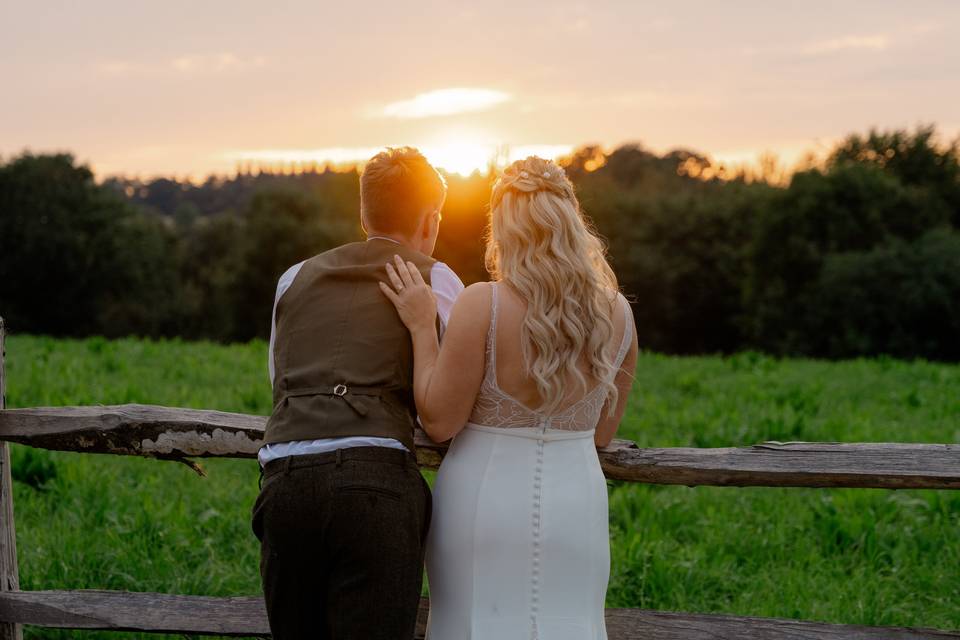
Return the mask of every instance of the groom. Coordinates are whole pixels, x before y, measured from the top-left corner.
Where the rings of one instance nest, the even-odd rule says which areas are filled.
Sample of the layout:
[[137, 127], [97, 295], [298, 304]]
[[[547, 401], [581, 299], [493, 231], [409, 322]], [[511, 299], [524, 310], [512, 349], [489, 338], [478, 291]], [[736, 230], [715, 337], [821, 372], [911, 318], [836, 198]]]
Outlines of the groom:
[[432, 259], [447, 188], [443, 179], [418, 151], [407, 147], [384, 151], [369, 161], [360, 177], [361, 221], [368, 240], [339, 246], [291, 267], [278, 281], [270, 343], [269, 368], [273, 389], [273, 409], [258, 457], [263, 469], [262, 487], [253, 508], [253, 529], [261, 544], [261, 573], [270, 629], [274, 639], [405, 640], [413, 637], [421, 589], [424, 545], [431, 514], [431, 495], [415, 461], [413, 434], [416, 417], [412, 391], [413, 361], [410, 335], [377, 284], [386, 278], [385, 265], [395, 254], [416, 265], [437, 298], [438, 330], [441, 334], [455, 298], [464, 286], [448, 266]]

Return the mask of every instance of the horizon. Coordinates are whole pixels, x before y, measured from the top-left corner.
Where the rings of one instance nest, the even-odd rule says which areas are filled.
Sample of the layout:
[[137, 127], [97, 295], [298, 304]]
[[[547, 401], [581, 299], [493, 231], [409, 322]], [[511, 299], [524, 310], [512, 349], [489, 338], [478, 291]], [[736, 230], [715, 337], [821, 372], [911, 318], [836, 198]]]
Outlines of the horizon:
[[431, 161], [448, 172], [464, 174], [531, 153], [554, 157], [591, 143], [608, 150], [634, 142], [655, 153], [687, 148], [728, 166], [755, 165], [761, 155], [774, 155], [789, 169], [808, 153], [825, 150], [848, 134], [934, 124], [945, 141], [960, 135], [960, 119], [954, 107], [960, 100], [960, 4], [934, 0], [907, 5], [857, 0], [824, 12], [815, 7], [782, 7], [751, 0], [727, 8], [699, 1], [680, 7], [648, 7], [616, 2], [595, 6], [559, 1], [546, 12], [536, 3], [457, 3], [442, 12], [378, 2], [354, 6], [320, 6], [302, 0], [264, 10], [258, 3], [218, 0], [198, 6], [180, 1], [142, 7], [110, 0], [68, 7], [21, 3], [4, 8], [0, 28], [0, 62], [10, 99], [0, 105], [0, 156], [65, 151], [91, 167], [97, 176], [197, 178], [235, 174], [244, 163], [360, 164], [380, 148], [406, 144], [420, 148]]
[[[785, 157], [768, 150], [759, 151], [755, 157], [745, 154], [717, 157], [697, 149], [675, 146], [659, 150], [651, 149], [638, 140], [627, 140], [609, 147], [588, 143], [573, 145], [528, 145], [517, 147], [506, 145], [480, 145], [466, 148], [466, 154], [458, 158], [448, 150], [425, 147], [418, 148], [430, 162], [443, 173], [464, 178], [493, 171], [500, 171], [515, 160], [535, 155], [562, 163], [578, 150], [594, 146], [606, 156], [621, 148], [635, 146], [660, 158], [671, 152], [685, 151], [704, 156], [715, 169], [693, 178], [728, 180], [735, 179], [760, 180], [784, 186], [795, 172], [822, 166], [829, 153], [849, 135], [868, 135], [873, 132], [886, 133], [895, 130], [873, 127], [851, 132], [806, 148], [794, 149]], [[198, 186], [211, 179], [234, 179], [246, 175], [298, 175], [330, 171], [344, 173], [355, 171], [360, 172], [367, 161], [384, 148], [404, 146], [398, 144], [356, 149], [343, 148], [304, 150], [260, 150], [236, 159], [232, 168], [193, 174], [159, 173], [144, 174], [127, 171], [106, 174], [98, 172], [95, 164], [67, 149], [38, 150], [26, 149], [6, 157], [0, 155], [0, 164], [22, 155], [68, 154], [79, 164], [89, 168], [98, 182], [114, 179], [145, 183], [165, 179]], [[942, 148], [948, 145], [960, 146], [960, 130], [950, 137], [936, 123], [919, 123], [913, 127], [896, 130], [912, 133], [930, 125], [935, 132], [934, 142]], [[597, 163], [591, 160], [585, 164], [589, 173], [605, 165], [604, 160]]]

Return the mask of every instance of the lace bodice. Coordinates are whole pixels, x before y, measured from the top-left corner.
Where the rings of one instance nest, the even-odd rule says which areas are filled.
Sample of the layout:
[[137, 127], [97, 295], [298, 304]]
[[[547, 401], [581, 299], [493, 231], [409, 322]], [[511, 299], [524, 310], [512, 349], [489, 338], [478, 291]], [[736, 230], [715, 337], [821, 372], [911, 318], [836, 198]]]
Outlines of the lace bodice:
[[[581, 399], [555, 414], [547, 415], [528, 407], [499, 387], [496, 372], [496, 337], [498, 298], [498, 283], [491, 283], [491, 313], [490, 326], [486, 340], [485, 372], [478, 395], [469, 419], [471, 423], [484, 426], [506, 428], [538, 427], [574, 431], [587, 431], [595, 428], [599, 420], [606, 398], [603, 385], [597, 385]], [[623, 336], [615, 361], [616, 369], [620, 367], [631, 342], [633, 325], [627, 305], [622, 304], [626, 322]]]

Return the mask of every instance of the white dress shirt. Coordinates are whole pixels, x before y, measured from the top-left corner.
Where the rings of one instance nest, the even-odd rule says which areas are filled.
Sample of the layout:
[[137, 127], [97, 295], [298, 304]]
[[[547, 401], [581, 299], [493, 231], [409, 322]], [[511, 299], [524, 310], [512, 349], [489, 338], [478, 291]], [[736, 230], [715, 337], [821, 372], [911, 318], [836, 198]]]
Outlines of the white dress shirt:
[[[262, 445], [258, 453], [258, 459], [261, 465], [277, 458], [293, 455], [321, 453], [343, 448], [362, 446], [383, 446], [405, 450], [405, 446], [397, 440], [390, 438], [359, 436], [351, 436], [282, 442]], [[451, 268], [438, 260], [431, 268], [430, 283], [437, 301], [437, 310], [440, 322], [440, 333], [441, 337], [448, 321], [455, 299], [464, 288], [463, 283]], [[275, 342], [277, 305], [281, 297], [292, 284], [304, 262], [300, 262], [287, 270], [279, 279], [276, 291], [271, 326], [271, 332], [268, 353], [268, 369], [272, 386], [275, 376], [273, 355]], [[380, 236], [372, 236], [367, 240], [377, 238], [396, 242], [398, 241]]]

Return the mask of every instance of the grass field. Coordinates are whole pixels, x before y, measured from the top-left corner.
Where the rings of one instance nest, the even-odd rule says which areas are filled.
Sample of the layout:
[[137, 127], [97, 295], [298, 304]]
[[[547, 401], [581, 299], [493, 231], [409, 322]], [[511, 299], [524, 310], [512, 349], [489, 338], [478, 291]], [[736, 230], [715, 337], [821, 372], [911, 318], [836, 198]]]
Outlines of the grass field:
[[[684, 487], [611, 484], [612, 577], [607, 605], [784, 617], [833, 622], [960, 629], [960, 492]], [[249, 510], [258, 488], [254, 461], [214, 460], [201, 462], [209, 476], [202, 479], [184, 465], [160, 461], [40, 451], [14, 445], [15, 499], [22, 589], [100, 588], [218, 595], [259, 594], [257, 543], [249, 528]], [[879, 359], [833, 363], [774, 359], [750, 353], [729, 357], [678, 358], [647, 354], [640, 357], [635, 388], [619, 435], [645, 446], [732, 446], [774, 440], [960, 443], [960, 366]], [[143, 403], [267, 414], [270, 407], [263, 342], [229, 346], [185, 342], [93, 339], [77, 341], [13, 335], [7, 342], [8, 406]], [[134, 635], [51, 631], [27, 628], [28, 638], [114, 638]]]

